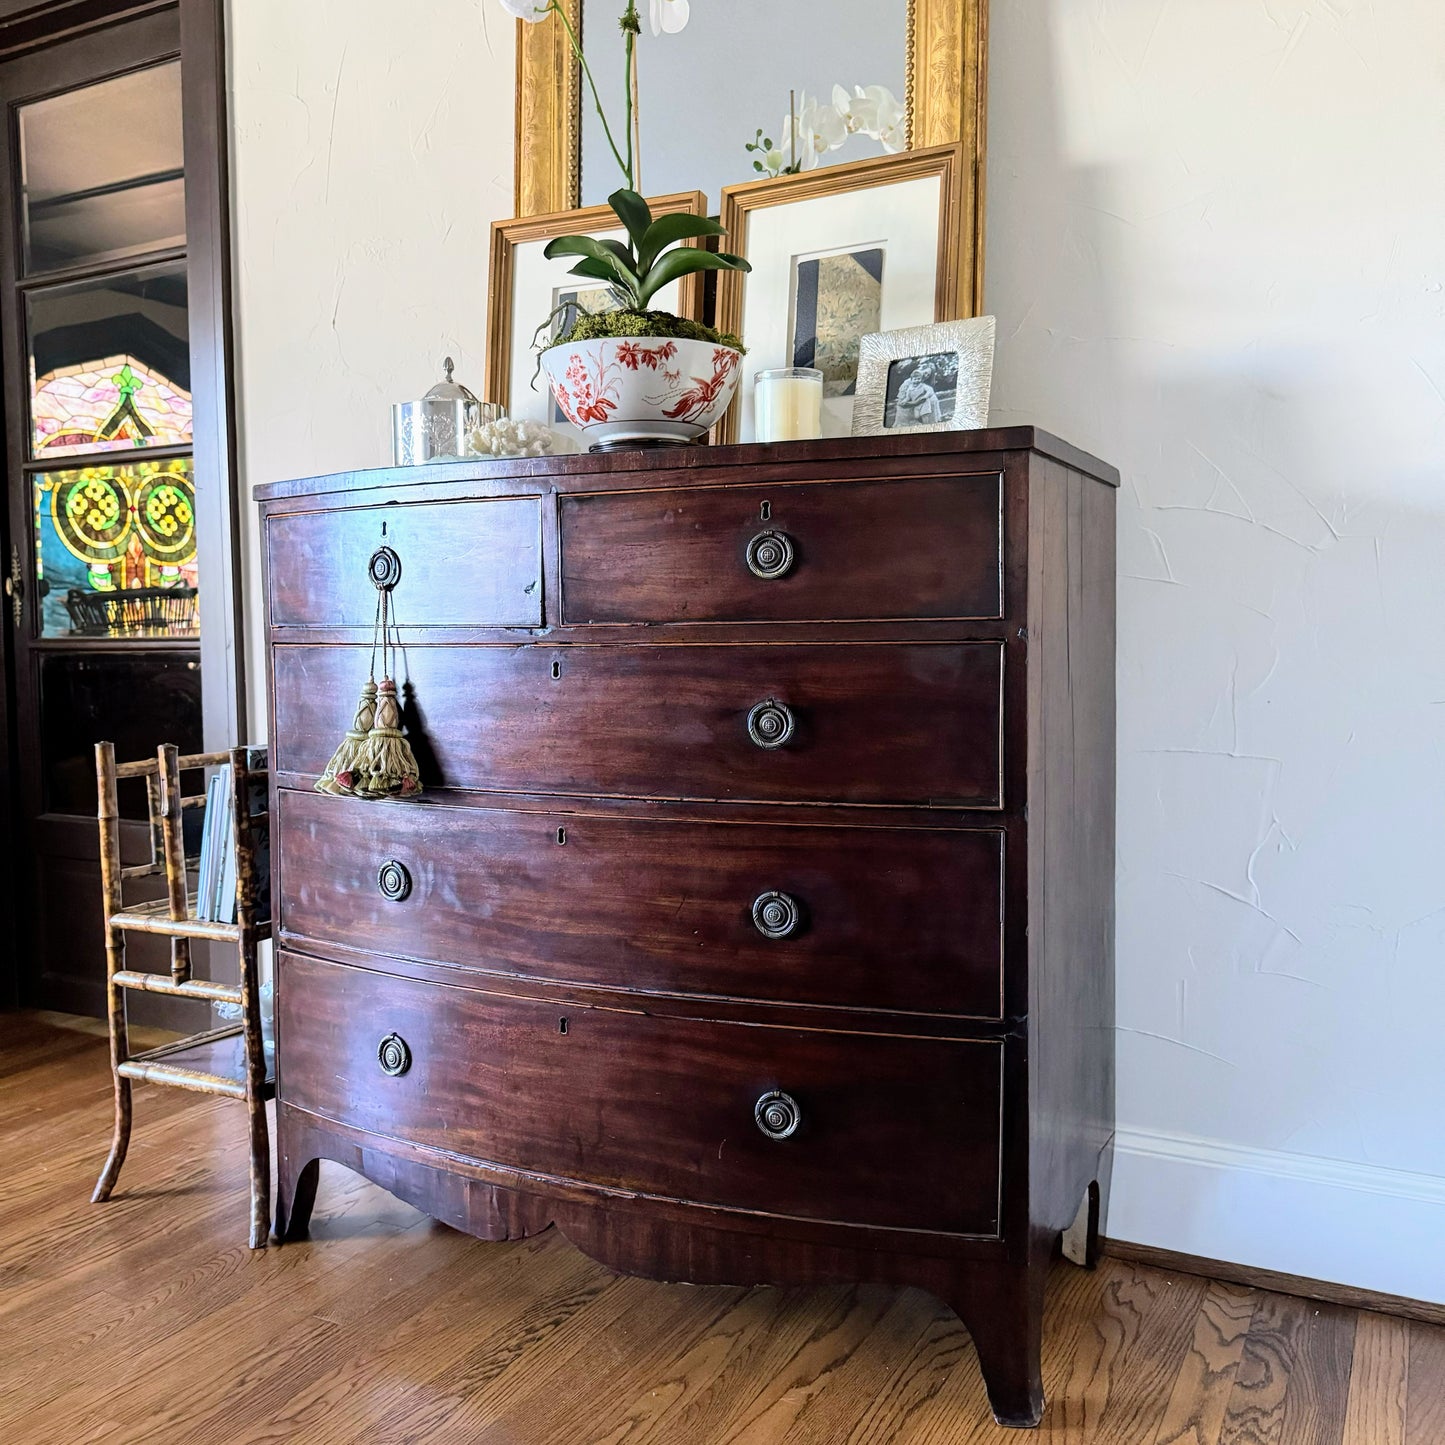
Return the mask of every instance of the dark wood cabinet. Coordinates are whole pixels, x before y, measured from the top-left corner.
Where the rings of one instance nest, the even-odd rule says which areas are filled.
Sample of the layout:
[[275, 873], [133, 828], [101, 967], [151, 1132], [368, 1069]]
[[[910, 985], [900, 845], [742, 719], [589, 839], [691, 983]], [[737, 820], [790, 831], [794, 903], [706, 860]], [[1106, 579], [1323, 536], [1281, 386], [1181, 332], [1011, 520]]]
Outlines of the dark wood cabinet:
[[[554, 1226], [612, 1268], [666, 1280], [727, 1283], [877, 1281], [928, 1288], [955, 1308], [973, 1333], [996, 1415], [1007, 1424], [1037, 1423], [1043, 1285], [1053, 1247], [1085, 1206], [1091, 1251], [1109, 1178], [1113, 1116], [1114, 471], [1039, 431], [1020, 430], [459, 465], [341, 475], [261, 488], [268, 595], [278, 949], [278, 1237], [306, 1230], [322, 1156], [347, 1164], [452, 1225], [495, 1240]], [[405, 721], [428, 791], [418, 802], [369, 803], [312, 792], [367, 673], [375, 600], [368, 560], [384, 544], [401, 560], [395, 600]]]

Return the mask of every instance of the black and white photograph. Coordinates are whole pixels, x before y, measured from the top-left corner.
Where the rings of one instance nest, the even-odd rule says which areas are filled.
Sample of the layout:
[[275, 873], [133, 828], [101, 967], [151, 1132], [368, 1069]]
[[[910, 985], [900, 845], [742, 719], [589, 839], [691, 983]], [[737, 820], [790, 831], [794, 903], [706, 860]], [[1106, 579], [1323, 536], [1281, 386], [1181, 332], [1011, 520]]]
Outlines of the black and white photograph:
[[889, 368], [884, 414], [884, 428], [890, 430], [903, 426], [934, 425], [951, 421], [955, 409], [958, 375], [958, 355], [954, 351], [895, 360]]

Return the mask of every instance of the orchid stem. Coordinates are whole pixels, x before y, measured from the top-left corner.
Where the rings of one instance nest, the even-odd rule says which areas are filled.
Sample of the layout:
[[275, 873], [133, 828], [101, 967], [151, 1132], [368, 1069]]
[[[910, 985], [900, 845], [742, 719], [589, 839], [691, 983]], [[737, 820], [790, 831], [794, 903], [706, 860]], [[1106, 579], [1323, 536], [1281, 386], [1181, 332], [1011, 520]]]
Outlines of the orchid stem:
[[630, 30], [627, 34], [628, 106], [629, 138], [628, 142], [629, 174], [632, 179], [632, 189], [640, 193], [641, 187], [640, 164], [641, 160], [640, 113], [640, 101], [638, 75], [638, 63], [635, 43], [636, 37]]
[[[565, 28], [575, 56], [588, 83], [597, 113], [603, 127], [605, 137], [613, 155], [624, 175], [628, 189], [635, 189], [633, 178], [633, 162], [631, 136], [631, 98], [629, 93], [628, 120], [629, 124], [628, 145], [628, 155], [625, 161], [614, 140], [593, 76], [576, 32], [559, 0], [550, 0], [549, 6], [558, 16]], [[629, 36], [629, 56], [631, 43]]]

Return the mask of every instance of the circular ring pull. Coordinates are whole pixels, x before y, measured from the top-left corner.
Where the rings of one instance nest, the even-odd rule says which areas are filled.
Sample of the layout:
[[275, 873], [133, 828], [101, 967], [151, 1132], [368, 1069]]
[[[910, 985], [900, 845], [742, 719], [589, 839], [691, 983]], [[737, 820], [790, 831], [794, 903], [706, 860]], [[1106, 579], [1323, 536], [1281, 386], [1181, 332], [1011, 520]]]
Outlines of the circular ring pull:
[[377, 1053], [379, 1065], [384, 1073], [392, 1077], [398, 1077], [406, 1073], [411, 1066], [412, 1058], [410, 1048], [399, 1034], [391, 1033], [380, 1041]]
[[389, 859], [382, 864], [377, 875], [378, 888], [382, 896], [389, 901], [398, 902], [405, 900], [412, 891], [412, 878], [407, 868], [399, 860]]
[[373, 585], [380, 591], [392, 591], [401, 578], [401, 563], [398, 555], [390, 546], [381, 546], [371, 556], [368, 566], [368, 575]]
[[775, 1090], [764, 1094], [756, 1101], [754, 1112], [755, 1120], [760, 1131], [768, 1138], [779, 1141], [787, 1139], [795, 1133], [801, 1122], [801, 1112], [796, 1100], [785, 1092]]
[[758, 747], [769, 750], [780, 748], [789, 742], [795, 732], [796, 720], [794, 714], [788, 706], [770, 698], [753, 706], [747, 715], [747, 729], [750, 740]]
[[749, 570], [756, 576], [766, 580], [780, 578], [790, 573], [795, 561], [795, 549], [792, 540], [786, 533], [775, 530], [765, 530], [752, 538], [747, 546], [746, 559]]
[[802, 923], [802, 909], [797, 900], [783, 892], [771, 891], [758, 895], [752, 906], [752, 920], [757, 930], [763, 937], [773, 940], [785, 939], [797, 932]]

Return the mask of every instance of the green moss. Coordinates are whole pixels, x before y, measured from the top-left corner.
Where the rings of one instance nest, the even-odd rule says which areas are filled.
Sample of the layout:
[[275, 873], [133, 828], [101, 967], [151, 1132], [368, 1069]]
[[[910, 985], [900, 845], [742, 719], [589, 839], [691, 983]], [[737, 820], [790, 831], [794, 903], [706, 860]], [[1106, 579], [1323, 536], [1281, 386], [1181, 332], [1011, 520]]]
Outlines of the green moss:
[[721, 333], [715, 328], [662, 311], [619, 310], [600, 314], [581, 313], [570, 330], [551, 343], [558, 345], [575, 341], [619, 337], [664, 337], [695, 340], [746, 351], [737, 335]]

